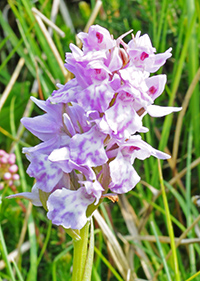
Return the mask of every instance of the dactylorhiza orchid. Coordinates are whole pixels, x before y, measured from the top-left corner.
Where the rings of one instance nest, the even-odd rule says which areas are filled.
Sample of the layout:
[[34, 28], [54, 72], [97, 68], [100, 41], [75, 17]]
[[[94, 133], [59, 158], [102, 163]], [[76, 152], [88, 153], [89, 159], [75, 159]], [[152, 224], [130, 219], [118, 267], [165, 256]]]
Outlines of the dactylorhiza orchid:
[[31, 191], [10, 196], [28, 198], [36, 206], [43, 206], [47, 211], [47, 217], [56, 225], [61, 225], [66, 229], [82, 229], [87, 221], [104, 197], [128, 192], [139, 182], [140, 178], [133, 166], [135, 158], [143, 160], [152, 155], [160, 159], [166, 159], [170, 156], [155, 149], [141, 139], [139, 133], [149, 131], [142, 125], [142, 118], [146, 113], [157, 118], [179, 110], [181, 108], [169, 107], [162, 107], [154, 104], [154, 100], [163, 93], [166, 82], [166, 75], [149, 76], [162, 66], [171, 55], [171, 48], [164, 53], [156, 54], [148, 35], [142, 35], [138, 32], [127, 45], [123, 40], [123, 35], [115, 40], [106, 29], [98, 25], [90, 26], [89, 33], [78, 33], [83, 45], [82, 50], [72, 44], [70, 45], [71, 53], [67, 53], [65, 66], [75, 77], [64, 85], [59, 86], [45, 102], [32, 97], [33, 102], [44, 111], [44, 115], [31, 118], [22, 118], [22, 124], [43, 142], [36, 146], [22, 149], [30, 162], [27, 172], [30, 176], [35, 178], [36, 182]]

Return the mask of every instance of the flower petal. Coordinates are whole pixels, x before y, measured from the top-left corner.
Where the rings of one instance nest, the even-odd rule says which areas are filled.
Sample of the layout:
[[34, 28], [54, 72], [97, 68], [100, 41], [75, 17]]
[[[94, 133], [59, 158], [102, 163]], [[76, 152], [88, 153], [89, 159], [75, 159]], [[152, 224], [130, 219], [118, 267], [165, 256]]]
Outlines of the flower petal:
[[45, 192], [51, 192], [55, 186], [59, 181], [61, 178], [63, 174], [62, 169], [56, 164], [55, 164], [48, 160], [48, 155], [37, 153], [32, 153], [34, 154], [27, 155], [27, 157], [31, 162], [27, 170], [27, 174], [28, 173], [30, 177], [34, 177], [37, 181], [37, 185], [38, 189], [40, 189]]
[[[103, 112], [108, 108], [109, 104], [113, 97], [114, 93], [114, 91], [104, 82], [99, 85], [95, 85], [93, 84], [88, 87], [81, 92], [81, 93], [77, 98], [78, 101], [86, 111], [91, 110], [96, 110], [100, 112]], [[106, 82], [108, 83], [107, 79]]]
[[69, 228], [76, 229], [81, 229], [86, 223], [88, 219], [86, 215], [86, 211], [89, 205], [93, 203], [95, 199], [95, 197], [87, 193], [85, 187], [82, 187], [75, 191], [73, 190], [68, 190], [64, 188], [54, 191], [49, 197], [47, 201], [47, 206], [48, 210], [47, 217], [51, 220], [53, 224], [60, 225], [67, 229]]
[[40, 200], [38, 187], [37, 186], [37, 182], [32, 188], [31, 192], [25, 192], [11, 195], [6, 197], [7, 198], [9, 199], [14, 198], [23, 198], [27, 199], [32, 202], [33, 205], [38, 206], [42, 206], [42, 204]]
[[162, 117], [167, 115], [173, 112], [177, 112], [181, 110], [183, 108], [179, 107], [166, 107], [155, 105], [151, 105], [147, 107], [147, 110], [148, 114], [152, 116], [153, 117]]
[[113, 137], [119, 139], [124, 139], [129, 138], [131, 134], [133, 134], [138, 131], [139, 131], [142, 126], [142, 122], [141, 119], [135, 111], [132, 106], [130, 102], [124, 102], [119, 99], [118, 99], [116, 103], [110, 108], [106, 110], [105, 115], [102, 119], [102, 120], [99, 124], [100, 129], [105, 133], [108, 133], [108, 126], [110, 131], [109, 134]]
[[125, 193], [129, 191], [134, 188], [136, 184], [140, 181], [140, 177], [139, 176], [129, 161], [126, 161], [121, 152], [119, 150], [117, 157], [112, 161], [111, 161], [109, 165], [110, 169], [111, 182], [109, 186], [112, 192], [120, 194]]
[[102, 195], [102, 193], [104, 190], [100, 183], [96, 180], [94, 182], [90, 181], [80, 181], [78, 182], [84, 185], [87, 192], [87, 193], [91, 195], [92, 194], [96, 199], [96, 201], [94, 205], [97, 205]]
[[99, 166], [105, 163], [106, 163], [107, 159], [106, 152], [105, 154], [104, 146], [103, 142], [106, 136], [97, 130], [96, 127], [92, 127], [88, 132], [81, 134], [77, 134], [72, 137], [70, 144], [70, 157], [72, 161], [79, 165], [85, 165], [90, 167], [94, 167]]
[[98, 25], [94, 25], [90, 26], [88, 33], [82, 32], [79, 33], [78, 36], [81, 40], [83, 43], [83, 49], [84, 53], [91, 51], [96, 51], [104, 49], [105, 50], [110, 49], [116, 45], [115, 40], [113, 40], [108, 30]]

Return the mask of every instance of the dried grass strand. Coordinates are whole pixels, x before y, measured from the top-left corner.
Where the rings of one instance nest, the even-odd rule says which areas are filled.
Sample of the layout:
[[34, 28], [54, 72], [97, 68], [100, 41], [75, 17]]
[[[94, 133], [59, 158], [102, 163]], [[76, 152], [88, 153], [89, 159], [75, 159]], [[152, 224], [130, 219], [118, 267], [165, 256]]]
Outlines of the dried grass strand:
[[24, 65], [25, 61], [24, 58], [20, 58], [16, 67], [9, 82], [2, 95], [0, 101], [0, 112], [1, 110], [9, 95], [9, 94], [11, 91], [19, 75], [21, 70]]
[[[31, 242], [27, 241], [26, 242], [22, 244], [20, 248], [20, 252], [19, 253], [19, 249], [15, 249], [15, 250], [8, 254], [8, 261], [12, 262], [12, 261], [16, 259], [16, 258], [19, 254], [23, 254], [29, 250], [30, 248], [30, 243]], [[4, 269], [6, 265], [3, 259], [2, 261], [1, 259], [0, 264], [0, 270], [3, 270]]]
[[187, 108], [191, 97], [196, 86], [200, 78], [200, 68], [199, 68], [189, 87], [187, 91], [182, 105], [182, 109], [179, 114], [178, 117], [175, 133], [173, 145], [173, 151], [172, 155], [174, 166], [175, 167], [176, 162], [178, 153], [179, 143], [181, 131], [183, 120]]
[[[133, 241], [137, 240], [141, 241], [156, 242], [156, 237], [152, 235], [141, 235], [135, 236], [127, 235], [122, 237], [128, 241]], [[187, 239], [182, 239], [182, 242], [181, 240], [180, 245], [185, 245], [197, 243], [200, 243], [200, 238], [185, 238]], [[158, 236], [159, 241], [162, 243], [170, 244], [170, 237], [166, 236]], [[180, 239], [176, 237], [175, 240], [175, 242], [178, 242], [179, 240]]]
[[[109, 241], [108, 246], [113, 259], [114, 261], [118, 260], [117, 261], [116, 267], [117, 266], [119, 271], [123, 277], [125, 279], [126, 279], [127, 273], [130, 269], [130, 267], [128, 263], [121, 247], [115, 236], [110, 229], [103, 218], [98, 211], [97, 209], [94, 213], [94, 218], [95, 218], [103, 233], [107, 241]], [[130, 281], [134, 281], [135, 280], [131, 277]]]
[[33, 13], [35, 18], [37, 22], [49, 45], [57, 61], [62, 72], [65, 78], [66, 77], [67, 79], [68, 73], [68, 72], [64, 66], [63, 61], [53, 41], [51, 37], [42, 20], [39, 15], [34, 13], [34, 8], [32, 8]]
[[[132, 208], [125, 195], [122, 194], [120, 197], [119, 203], [121, 208], [121, 211], [128, 229], [130, 234], [134, 236], [139, 236], [138, 228], [137, 228], [134, 217], [135, 217], [135, 213], [134, 215], [133, 212]], [[137, 240], [135, 242], [135, 248], [139, 256], [140, 256], [141, 262], [142, 267], [146, 275], [147, 279], [151, 279], [153, 276], [153, 269], [149, 260], [146, 254], [141, 248], [142, 247], [136, 245], [141, 245], [141, 241]]]
[[[61, 37], [65, 37], [65, 33], [52, 21], [50, 20], [43, 14], [37, 9], [34, 6], [32, 9], [33, 14], [38, 16], [50, 27], [56, 31]], [[50, 35], [51, 37], [51, 34], [49, 31]]]

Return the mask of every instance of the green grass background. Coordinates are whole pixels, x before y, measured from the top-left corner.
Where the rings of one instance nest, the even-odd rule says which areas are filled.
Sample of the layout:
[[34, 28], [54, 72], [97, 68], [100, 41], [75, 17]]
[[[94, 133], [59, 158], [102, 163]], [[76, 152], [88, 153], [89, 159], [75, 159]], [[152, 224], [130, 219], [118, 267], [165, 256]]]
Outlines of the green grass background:
[[[158, 53], [172, 47], [172, 56], [158, 72], [167, 74], [168, 79], [164, 93], [156, 100], [156, 105], [183, 106], [182, 113], [171, 114], [165, 118], [151, 118], [145, 115], [144, 124], [150, 131], [143, 135], [144, 139], [154, 147], [172, 154], [171, 160], [159, 163], [152, 157], [144, 161], [136, 161], [134, 165], [143, 180], [130, 192], [120, 198], [119, 203], [114, 204], [107, 200], [98, 208], [106, 222], [108, 229], [99, 225], [95, 218], [95, 257], [93, 267], [92, 280], [161, 280], [200, 280], [200, 238], [199, 209], [192, 200], [192, 196], [200, 194], [200, 147], [199, 143], [200, 127], [200, 97], [199, 86], [200, 72], [199, 68], [200, 54], [200, 0], [134, 0], [103, 0], [101, 8], [94, 22], [107, 28], [115, 38], [133, 28], [134, 35], [140, 29], [142, 34], [148, 33]], [[66, 79], [65, 73], [59, 65], [58, 58], [52, 50], [35, 18], [31, 9], [35, 7], [49, 19], [53, 6], [51, 0], [30, 1], [26, 0], [1, 1], [0, 22], [0, 96], [2, 97], [20, 60], [22, 64], [17, 80], [12, 86], [0, 112], [0, 149], [16, 153], [21, 182], [17, 192], [30, 191], [34, 181], [25, 174], [28, 163], [21, 151], [24, 146], [36, 145], [39, 141], [20, 125], [20, 119], [24, 116], [34, 116], [43, 113], [29, 101], [31, 95], [45, 99], [53, 92], [56, 82], [65, 83]], [[1, 191], [0, 214], [0, 259], [5, 262], [0, 271], [0, 280], [54, 281], [70, 280], [73, 255], [73, 248], [70, 237], [66, 235], [62, 228], [53, 226], [47, 219], [43, 208], [32, 207], [25, 200], [8, 200], [4, 198], [13, 192], [7, 188]], [[84, 29], [95, 6], [95, 0], [89, 1], [61, 1], [65, 7], [61, 10], [69, 12], [70, 17], [65, 15], [58, 8], [55, 24], [66, 34], [63, 38], [56, 32], [52, 31], [52, 39], [63, 63], [64, 63], [65, 52], [69, 51], [69, 43], [76, 42], [75, 34]], [[8, 254], [17, 249], [27, 241], [31, 248], [11, 262]], [[132, 38], [129, 34], [124, 40], [128, 42]], [[71, 19], [71, 28], [66, 19]]]

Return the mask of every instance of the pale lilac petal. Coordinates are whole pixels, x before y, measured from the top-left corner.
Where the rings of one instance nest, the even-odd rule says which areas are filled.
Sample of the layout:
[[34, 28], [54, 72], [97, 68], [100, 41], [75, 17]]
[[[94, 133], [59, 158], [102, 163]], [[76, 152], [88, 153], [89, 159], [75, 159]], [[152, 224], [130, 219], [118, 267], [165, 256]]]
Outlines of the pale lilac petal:
[[[80, 133], [88, 131], [91, 127], [92, 126], [88, 124], [88, 118], [87, 113], [79, 104], [72, 102], [71, 103], [72, 106], [68, 106], [66, 110], [67, 112], [67, 114], [71, 121], [71, 124], [73, 124], [74, 130], [77, 132], [75, 133]], [[64, 122], [66, 121], [65, 117], [65, 113], [63, 116], [64, 118]], [[69, 130], [68, 126], [65, 122], [65, 124]]]
[[140, 178], [130, 162], [125, 159], [120, 151], [119, 150], [117, 157], [112, 161], [111, 161], [109, 165], [110, 169], [111, 182], [109, 186], [109, 187], [112, 192], [121, 194], [129, 191], [134, 188], [136, 184], [140, 181]]
[[64, 85], [59, 85], [59, 89], [54, 91], [53, 90], [52, 96], [49, 97], [47, 101], [51, 102], [52, 103], [63, 103], [72, 102], [72, 101], [76, 102], [76, 96], [82, 89], [82, 87], [78, 84], [77, 79], [76, 80], [75, 78], [71, 80]]
[[152, 73], [156, 72], [161, 66], [165, 64], [166, 60], [172, 56], [171, 52], [172, 48], [169, 48], [168, 50], [163, 53], [158, 54], [151, 56], [153, 57], [149, 56], [149, 57], [146, 61], [146, 71], [148, 71]]
[[106, 109], [105, 115], [99, 125], [100, 129], [103, 131], [104, 128], [106, 128], [105, 123], [106, 121], [110, 129], [110, 134], [112, 134], [114, 138], [115, 137], [120, 139], [123, 138], [129, 138], [131, 134], [133, 134], [138, 131], [142, 127], [142, 123], [141, 119], [135, 111], [132, 106], [131, 103], [125, 102], [118, 100], [112, 107], [107, 110]]
[[[26, 156], [31, 162], [31, 158], [30, 156], [36, 153], [41, 154], [46, 154], [46, 155], [50, 154], [52, 150], [58, 148], [62, 143], [60, 137], [56, 136], [53, 140], [53, 138], [47, 141], [41, 143], [33, 147], [24, 147], [22, 150], [22, 152], [26, 154]], [[69, 136], [66, 136], [65, 141], [64, 139], [66, 146], [69, 142]]]
[[132, 49], [133, 47], [133, 49], [137, 47], [138, 48], [145, 48], [146, 52], [148, 50], [149, 53], [153, 53], [156, 52], [156, 49], [153, 47], [152, 46], [151, 40], [148, 34], [145, 34], [141, 36], [140, 37], [141, 31], [138, 31], [135, 36], [136, 37], [132, 39], [128, 44]]
[[149, 129], [143, 126], [138, 130], [138, 132], [143, 133], [145, 133], [149, 131]]
[[41, 100], [40, 100], [32, 96], [29, 98], [40, 108], [44, 111], [47, 112], [48, 110], [48, 106], [46, 102], [47, 101]]
[[59, 127], [57, 123], [50, 117], [46, 114], [43, 115], [31, 118], [29, 118], [25, 117], [21, 119], [22, 124], [33, 134], [39, 138], [40, 140], [45, 141], [56, 136], [54, 135], [59, 132]]
[[106, 136], [98, 131], [95, 127], [92, 127], [88, 132], [81, 134], [76, 134], [76, 135], [72, 137], [70, 144], [70, 157], [72, 161], [79, 165], [85, 165], [90, 167], [94, 167], [99, 166], [107, 162], [107, 157], [104, 148], [103, 140], [104, 140]]
[[67, 113], [64, 113], [63, 116], [63, 122], [66, 127], [66, 128], [71, 136], [75, 135], [76, 133], [75, 129], [69, 116]]
[[89, 205], [93, 203], [96, 197], [89, 195], [85, 189], [85, 187], [82, 187], [75, 191], [63, 188], [59, 190], [54, 191], [49, 197], [47, 201], [47, 205], [48, 211], [47, 215], [48, 219], [52, 220], [52, 223], [56, 225], [61, 225], [65, 228], [80, 229], [85, 225], [88, 219], [86, 215], [86, 211]]
[[132, 163], [134, 162], [135, 158], [137, 158], [141, 160], [143, 160], [151, 156], [151, 155], [157, 158], [162, 159], [169, 159], [171, 156], [165, 153], [155, 149], [147, 143], [140, 138], [142, 137], [138, 135], [134, 135], [136, 136], [133, 136], [123, 144], [121, 146], [121, 151], [123, 155], [126, 159]]
[[77, 99], [78, 99], [79, 103], [86, 111], [95, 110], [100, 111], [98, 112], [103, 112], [108, 108], [109, 104], [112, 99], [114, 95], [114, 91], [109, 87], [107, 83], [103, 83], [100, 85], [95, 85], [93, 84], [88, 87], [81, 92], [81, 96], [80, 94]]
[[56, 162], [61, 169], [66, 173], [70, 173], [71, 172], [73, 168], [69, 160], [69, 149], [68, 147], [64, 147], [59, 149], [54, 149], [50, 155], [49, 154], [48, 160], [52, 162]]
[[78, 36], [81, 40], [83, 43], [83, 50], [85, 53], [91, 51], [105, 50], [113, 48], [116, 45], [115, 40], [113, 40], [108, 30], [98, 25], [94, 25], [90, 26], [88, 33], [80, 32], [78, 35]]
[[37, 153], [32, 153], [34, 154], [27, 155], [27, 157], [31, 162], [27, 170], [27, 174], [28, 173], [30, 177], [34, 177], [36, 180], [38, 189], [40, 189], [45, 192], [51, 192], [55, 186], [61, 178], [63, 173], [59, 166], [55, 164], [48, 160], [48, 155]]
[[73, 52], [71, 53], [67, 53], [66, 56], [66, 65], [65, 63], [66, 68], [76, 76], [76, 79], [81, 87], [85, 88], [93, 83], [98, 84], [103, 80], [107, 78], [108, 78], [108, 73], [110, 73], [109, 69], [107, 68], [103, 62], [106, 57], [105, 53], [104, 51], [101, 51], [97, 52], [90, 52], [84, 55], [78, 56]]
[[98, 204], [100, 199], [102, 195], [102, 193], [104, 190], [100, 183], [97, 180], [93, 181], [80, 181], [78, 182], [85, 186], [85, 188], [88, 194], [90, 195], [92, 194], [96, 199], [96, 201], [94, 205], [97, 205]]
[[49, 155], [48, 159], [52, 162], [56, 163], [62, 170], [65, 173], [69, 173], [73, 170], [75, 169], [84, 174], [84, 175], [87, 179], [94, 180], [96, 179], [95, 173], [94, 172], [90, 167], [77, 165], [75, 162], [71, 161], [70, 156], [69, 148], [68, 147], [64, 147], [62, 148], [53, 150], [51, 154]]
[[161, 95], [164, 90], [167, 78], [166, 79], [166, 75], [162, 74], [164, 75], [159, 75], [153, 76], [145, 80], [147, 87], [149, 88], [147, 92], [150, 97], [154, 100], [159, 96]]
[[33, 205], [38, 206], [42, 206], [42, 204], [40, 200], [38, 187], [36, 182], [36, 184], [32, 187], [32, 188], [31, 192], [24, 192], [16, 194], [15, 194], [5, 197], [9, 199], [14, 198], [21, 198], [28, 199]]
[[128, 44], [128, 49], [127, 51], [130, 56], [130, 61], [129, 65], [135, 65], [136, 67], [152, 73], [157, 71], [166, 61], [172, 55], [171, 52], [172, 49], [170, 47], [166, 52], [159, 54], [154, 54], [156, 51], [156, 49], [152, 47], [151, 41], [148, 35], [146, 34], [140, 37], [140, 33], [137, 33], [135, 37]]
[[181, 110], [183, 108], [179, 107], [166, 107], [155, 105], [149, 105], [146, 110], [147, 110], [148, 114], [153, 117], [162, 117], [167, 115], [173, 112], [177, 112]]
[[53, 120], [57, 120], [57, 122], [61, 122], [62, 121], [61, 114], [58, 113], [60, 113], [62, 109], [62, 105], [55, 104], [51, 104], [48, 100], [44, 101], [43, 100], [39, 100], [32, 96], [32, 97], [29, 98], [40, 108], [47, 113], [55, 119]]
[[120, 74], [115, 73], [114, 74], [111, 81], [109, 81], [109, 84], [115, 92], [119, 90], [121, 87], [121, 79], [119, 75]]
[[112, 52], [110, 54], [111, 57], [109, 59], [109, 70], [113, 72], [118, 70], [122, 68], [123, 64], [123, 62], [119, 54], [119, 50], [118, 48], [114, 48]]
[[47, 112], [46, 114], [31, 118], [25, 117], [21, 119], [22, 124], [33, 134], [39, 138], [40, 140], [45, 141], [55, 137], [59, 132], [61, 127], [62, 127], [62, 109], [61, 105], [49, 104], [48, 102], [40, 101], [35, 98], [30, 98], [41, 108]]

